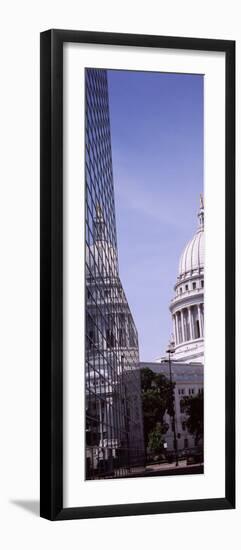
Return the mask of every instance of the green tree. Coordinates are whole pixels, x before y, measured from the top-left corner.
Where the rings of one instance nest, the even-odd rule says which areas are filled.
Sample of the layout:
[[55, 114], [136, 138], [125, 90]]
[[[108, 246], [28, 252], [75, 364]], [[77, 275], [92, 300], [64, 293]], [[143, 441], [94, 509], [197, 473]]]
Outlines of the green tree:
[[166, 433], [168, 426], [163, 420], [165, 412], [168, 412], [172, 417], [173, 411], [173, 398], [174, 384], [171, 384], [168, 378], [161, 374], [157, 374], [148, 368], [143, 368], [141, 371], [141, 387], [143, 412], [144, 432], [145, 446], [149, 447], [149, 437], [151, 441], [159, 437], [160, 431], [162, 436]]
[[195, 436], [195, 444], [197, 445], [203, 437], [204, 425], [204, 410], [203, 393], [203, 389], [200, 393], [194, 396], [184, 398], [182, 401], [182, 408], [188, 416], [186, 423], [189, 432]]
[[160, 423], [156, 423], [155, 428], [149, 433], [148, 444], [148, 449], [155, 452], [156, 453], [158, 453], [163, 449], [164, 437], [163, 437], [166, 432], [166, 426]]

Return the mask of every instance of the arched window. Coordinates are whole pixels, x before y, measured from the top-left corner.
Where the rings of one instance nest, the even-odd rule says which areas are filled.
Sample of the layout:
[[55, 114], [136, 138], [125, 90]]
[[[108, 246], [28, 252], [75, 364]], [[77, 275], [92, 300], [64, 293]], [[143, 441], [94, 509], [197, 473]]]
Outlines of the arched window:
[[200, 338], [200, 331], [199, 320], [196, 320], [195, 331], [195, 336], [196, 338]]
[[188, 310], [186, 308], [183, 310], [183, 314], [184, 332], [184, 341], [186, 341], [190, 340], [190, 332], [189, 319]]
[[187, 341], [187, 323], [185, 314], [183, 314], [183, 318], [184, 334], [184, 342]]
[[181, 318], [180, 313], [177, 314], [178, 326], [178, 335], [179, 343], [182, 343], [183, 341], [182, 329], [181, 324]]

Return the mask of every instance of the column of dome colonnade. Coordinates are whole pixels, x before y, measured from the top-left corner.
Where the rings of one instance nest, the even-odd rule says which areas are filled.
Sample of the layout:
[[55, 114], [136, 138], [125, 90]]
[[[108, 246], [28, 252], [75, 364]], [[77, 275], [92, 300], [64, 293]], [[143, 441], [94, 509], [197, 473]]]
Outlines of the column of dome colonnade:
[[175, 295], [170, 304], [170, 310], [172, 315], [173, 329], [173, 334], [175, 345], [175, 352], [173, 359], [181, 361], [202, 361], [204, 352], [204, 204], [202, 195], [201, 194], [198, 216], [199, 220], [198, 227], [193, 237], [186, 245], [180, 257], [178, 274], [176, 283], [174, 288]]
[[[184, 308], [179, 310], [172, 316], [173, 322], [173, 330], [174, 340], [176, 345], [193, 340], [199, 338], [203, 338], [204, 336], [203, 308], [203, 303], [201, 302], [196, 305], [184, 307]], [[179, 315], [181, 320], [179, 323], [179, 330], [178, 327], [178, 319]], [[198, 325], [195, 325], [195, 319], [198, 320]]]

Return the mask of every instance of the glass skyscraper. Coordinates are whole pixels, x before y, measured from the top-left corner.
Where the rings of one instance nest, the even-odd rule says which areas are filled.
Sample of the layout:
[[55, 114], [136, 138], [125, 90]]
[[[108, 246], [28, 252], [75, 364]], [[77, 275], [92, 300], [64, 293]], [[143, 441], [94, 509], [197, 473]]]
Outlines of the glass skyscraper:
[[86, 211], [86, 379], [86, 479], [96, 479], [106, 477], [120, 477], [131, 475], [134, 471], [135, 467], [144, 463], [144, 446], [139, 363], [138, 335], [119, 276], [111, 147], [107, 73], [105, 69], [85, 69], [85, 111]]

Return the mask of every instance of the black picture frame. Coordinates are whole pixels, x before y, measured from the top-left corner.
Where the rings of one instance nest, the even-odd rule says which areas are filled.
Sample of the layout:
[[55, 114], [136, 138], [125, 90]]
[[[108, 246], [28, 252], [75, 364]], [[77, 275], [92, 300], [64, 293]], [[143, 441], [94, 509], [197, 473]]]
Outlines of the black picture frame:
[[[230, 509], [235, 507], [235, 42], [227, 40], [105, 33], [67, 30], [49, 30], [40, 34], [41, 58], [40, 62], [41, 82], [40, 94], [41, 102], [41, 247], [41, 320], [40, 324], [41, 348], [40, 398], [41, 412], [40, 441], [40, 517], [55, 520], [169, 513], [196, 511]], [[225, 498], [217, 498], [163, 502], [155, 502], [70, 508], [63, 508], [63, 355], [62, 351], [63, 337], [63, 145], [63, 46], [65, 42], [110, 45], [209, 51], [214, 52], [224, 52], [226, 57], [225, 144], [226, 163], [225, 172], [226, 181], [225, 196], [225, 255], [225, 290], [226, 312], [225, 324], [226, 336], [225, 378], [225, 416], [226, 420], [225, 435]]]

